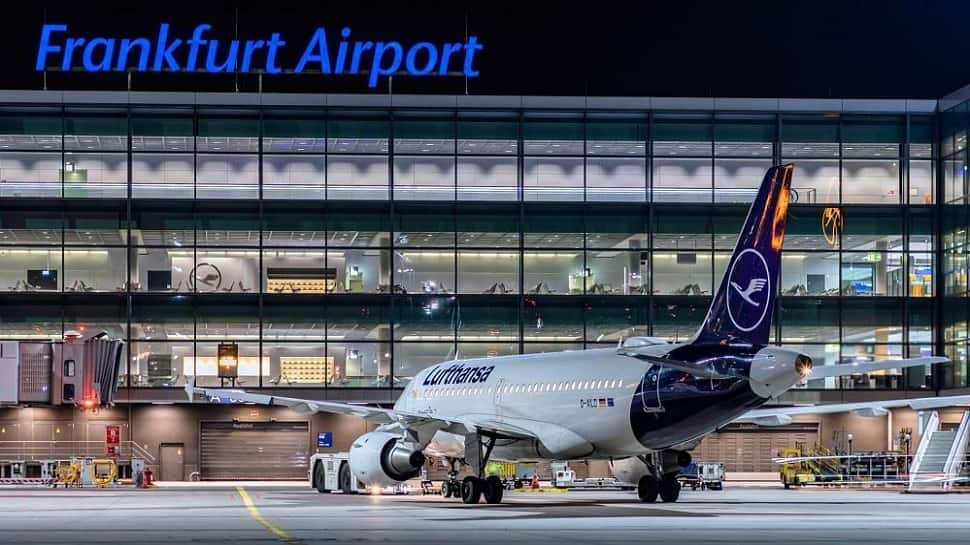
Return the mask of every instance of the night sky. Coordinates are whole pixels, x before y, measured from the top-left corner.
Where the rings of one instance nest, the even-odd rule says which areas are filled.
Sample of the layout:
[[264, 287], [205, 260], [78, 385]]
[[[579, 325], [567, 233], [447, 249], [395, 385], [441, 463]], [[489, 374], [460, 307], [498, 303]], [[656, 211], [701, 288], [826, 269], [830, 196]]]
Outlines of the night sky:
[[[163, 21], [184, 36], [198, 23], [212, 23], [214, 38], [233, 39], [238, 24], [238, 38], [266, 38], [270, 32], [281, 32], [294, 47], [284, 50], [283, 62], [292, 66], [316, 26], [323, 26], [334, 35], [348, 25], [359, 39], [415, 41], [463, 41], [467, 30], [485, 45], [475, 64], [482, 76], [466, 81], [462, 77], [394, 78], [393, 93], [425, 93], [648, 96], [938, 98], [970, 82], [970, 40], [966, 39], [970, 16], [970, 1], [791, 1], [755, 2], [735, 1], [615, 2], [596, 0], [577, 10], [578, 2], [445, 2], [378, 2], [372, 0], [297, 4], [284, 2], [149, 2], [134, 0], [125, 4], [78, 2], [66, 5], [31, 2], [12, 13], [9, 6], [0, 25], [4, 67], [1, 89], [41, 89], [44, 79], [33, 69], [42, 22], [69, 24], [71, 34], [123, 37], [154, 36]], [[255, 75], [134, 74], [132, 82], [134, 90], [233, 91], [256, 91]], [[341, 77], [306, 74], [263, 77], [264, 91], [388, 93], [386, 79], [375, 89], [368, 89], [365, 77]], [[126, 89], [124, 74], [47, 73], [49, 89]]]

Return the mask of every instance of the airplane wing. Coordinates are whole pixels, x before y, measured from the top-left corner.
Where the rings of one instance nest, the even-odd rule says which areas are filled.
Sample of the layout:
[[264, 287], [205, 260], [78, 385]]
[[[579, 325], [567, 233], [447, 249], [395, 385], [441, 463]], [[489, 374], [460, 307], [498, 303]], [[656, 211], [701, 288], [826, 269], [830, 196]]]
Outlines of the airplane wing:
[[896, 369], [947, 362], [950, 359], [943, 357], [924, 357], [896, 360], [883, 360], [871, 362], [853, 363], [817, 366], [812, 369], [809, 379], [816, 379], [867, 373], [886, 370]]
[[194, 379], [190, 378], [184, 388], [189, 401], [193, 401], [196, 394], [204, 395], [209, 402], [222, 403], [249, 403], [270, 406], [285, 406], [300, 414], [307, 415], [319, 412], [357, 416], [375, 424], [398, 424], [404, 426], [416, 426], [424, 424], [435, 424], [454, 433], [485, 431], [513, 438], [538, 438], [535, 434], [528, 430], [519, 427], [492, 421], [472, 421], [452, 418], [431, 414], [415, 413], [356, 404], [304, 399], [249, 392], [237, 389], [205, 388], [194, 387]]
[[885, 416], [890, 408], [909, 408], [920, 411], [959, 406], [970, 407], [970, 395], [951, 396], [928, 397], [862, 402], [841, 403], [817, 405], [804, 405], [772, 408], [766, 407], [750, 411], [735, 420], [742, 421], [749, 421], [766, 426], [791, 424], [794, 416], [807, 415], [829, 414], [847, 412], [852, 412], [860, 416], [873, 417]]

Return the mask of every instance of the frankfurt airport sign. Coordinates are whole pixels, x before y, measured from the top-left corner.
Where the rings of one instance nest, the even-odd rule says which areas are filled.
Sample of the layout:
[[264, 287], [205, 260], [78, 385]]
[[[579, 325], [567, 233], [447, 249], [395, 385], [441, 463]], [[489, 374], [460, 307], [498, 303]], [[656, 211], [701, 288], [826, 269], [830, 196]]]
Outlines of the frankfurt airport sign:
[[436, 43], [423, 41], [406, 44], [396, 41], [363, 41], [351, 40], [352, 29], [344, 26], [336, 36], [329, 35], [324, 27], [318, 27], [302, 47], [298, 62], [292, 67], [280, 66], [279, 52], [289, 45], [279, 33], [271, 33], [268, 39], [218, 40], [207, 36], [213, 26], [199, 23], [188, 36], [174, 34], [169, 24], [162, 23], [156, 36], [123, 38], [72, 35], [66, 24], [44, 24], [41, 29], [35, 67], [39, 71], [55, 68], [88, 72], [164, 72], [244, 73], [261, 72], [269, 74], [314, 72], [329, 75], [367, 75], [369, 87], [376, 87], [380, 78], [400, 73], [415, 76], [461, 74], [465, 77], [476, 77], [480, 74], [475, 68], [475, 55], [484, 48], [476, 36], [470, 36], [463, 42]]

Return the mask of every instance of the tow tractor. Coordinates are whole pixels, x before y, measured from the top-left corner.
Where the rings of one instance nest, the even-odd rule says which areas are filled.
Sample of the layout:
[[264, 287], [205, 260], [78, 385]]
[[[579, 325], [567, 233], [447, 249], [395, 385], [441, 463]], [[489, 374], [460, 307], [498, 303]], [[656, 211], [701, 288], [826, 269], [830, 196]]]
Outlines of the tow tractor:
[[339, 492], [346, 494], [369, 494], [380, 495], [409, 494], [409, 488], [405, 482], [393, 486], [369, 488], [359, 481], [351, 470], [348, 452], [339, 452], [336, 453], [315, 454], [311, 456], [308, 473], [308, 480], [311, 486], [321, 493]]

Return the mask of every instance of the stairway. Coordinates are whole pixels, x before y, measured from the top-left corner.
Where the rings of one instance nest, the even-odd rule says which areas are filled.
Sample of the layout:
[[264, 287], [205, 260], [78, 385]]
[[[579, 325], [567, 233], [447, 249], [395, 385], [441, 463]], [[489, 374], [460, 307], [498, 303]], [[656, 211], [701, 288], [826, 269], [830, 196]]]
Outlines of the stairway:
[[928, 423], [910, 470], [909, 491], [945, 491], [949, 490], [953, 480], [958, 477], [963, 468], [962, 463], [965, 456], [970, 428], [970, 411], [966, 411], [958, 428], [954, 430], [939, 430], [939, 417], [935, 413]]

